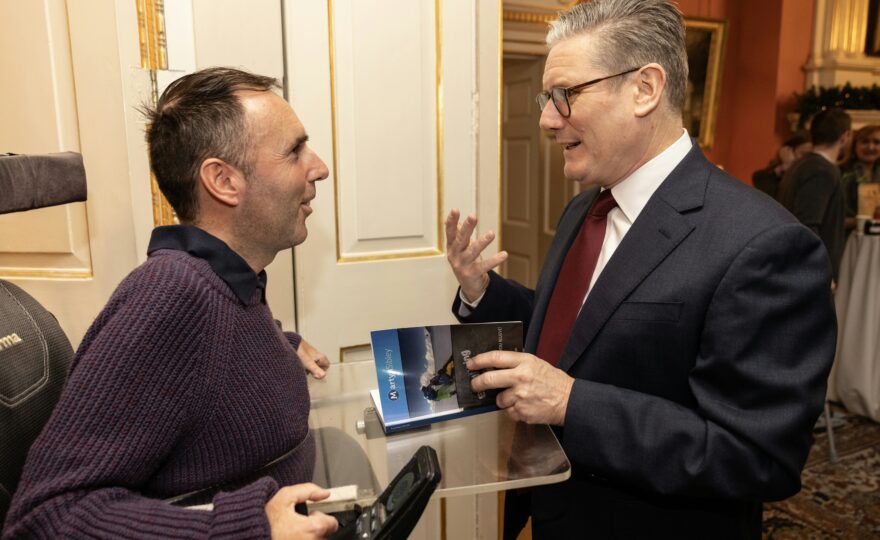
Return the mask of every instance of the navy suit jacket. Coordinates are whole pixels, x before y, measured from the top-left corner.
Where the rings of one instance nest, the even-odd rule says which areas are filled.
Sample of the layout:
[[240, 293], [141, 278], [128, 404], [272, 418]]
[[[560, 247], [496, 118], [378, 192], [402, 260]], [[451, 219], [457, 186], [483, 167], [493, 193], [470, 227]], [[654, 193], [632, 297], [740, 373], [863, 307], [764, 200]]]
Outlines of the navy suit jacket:
[[[829, 260], [819, 239], [772, 199], [735, 179], [707, 161], [696, 145], [654, 193], [599, 276], [582, 309], [557, 366], [575, 378], [563, 427], [555, 430], [574, 468], [571, 480], [532, 491], [533, 530], [537, 538], [612, 537], [760, 537], [761, 501], [783, 499], [800, 490], [800, 474], [812, 442], [811, 430], [824, 404], [825, 386], [835, 351], [836, 321], [831, 298]], [[565, 256], [599, 190], [594, 188], [576, 196], [564, 210], [535, 291], [492, 273], [486, 295], [472, 314], [461, 321], [523, 320], [527, 324], [526, 352], [534, 352], [555, 282]], [[452, 308], [458, 314], [458, 298]]]

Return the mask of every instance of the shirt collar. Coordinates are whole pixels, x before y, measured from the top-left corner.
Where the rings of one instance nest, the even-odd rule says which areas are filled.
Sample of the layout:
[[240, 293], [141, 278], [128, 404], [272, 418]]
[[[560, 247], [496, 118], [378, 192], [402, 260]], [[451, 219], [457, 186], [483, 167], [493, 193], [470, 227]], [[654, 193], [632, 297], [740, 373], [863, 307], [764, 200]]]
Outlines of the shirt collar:
[[682, 135], [671, 145], [662, 152], [647, 162], [611, 189], [613, 195], [619, 207], [630, 223], [634, 223], [638, 216], [644, 208], [653, 194], [671, 172], [685, 157], [693, 146], [687, 131], [683, 129]]
[[249, 303], [256, 289], [261, 289], [261, 302], [265, 302], [265, 292], [267, 277], [265, 270], [257, 274], [250, 267], [245, 260], [220, 239], [197, 227], [190, 225], [159, 226], [153, 230], [147, 252], [148, 256], [159, 249], [169, 249], [182, 251], [206, 261], [220, 278], [227, 283], [239, 300], [244, 304]]

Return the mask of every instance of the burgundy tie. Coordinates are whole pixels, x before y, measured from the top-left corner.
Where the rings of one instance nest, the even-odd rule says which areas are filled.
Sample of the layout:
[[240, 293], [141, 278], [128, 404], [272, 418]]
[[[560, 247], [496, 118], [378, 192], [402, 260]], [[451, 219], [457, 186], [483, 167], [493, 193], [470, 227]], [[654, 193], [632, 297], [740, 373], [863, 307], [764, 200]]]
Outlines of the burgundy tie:
[[598, 196], [591, 207], [577, 236], [566, 255], [552, 294], [539, 339], [536, 355], [555, 366], [558, 362], [582, 305], [597, 262], [604, 239], [608, 212], [618, 205], [609, 190], [604, 190]]

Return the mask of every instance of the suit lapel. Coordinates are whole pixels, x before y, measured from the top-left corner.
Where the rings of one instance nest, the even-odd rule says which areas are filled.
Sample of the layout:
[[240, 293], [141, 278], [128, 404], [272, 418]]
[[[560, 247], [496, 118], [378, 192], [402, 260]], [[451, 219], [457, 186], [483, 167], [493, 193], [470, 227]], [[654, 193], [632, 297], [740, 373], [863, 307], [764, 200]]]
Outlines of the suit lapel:
[[694, 229], [694, 225], [681, 213], [702, 207], [711, 167], [695, 144], [692, 149], [655, 192], [618, 247], [597, 280], [580, 313], [558, 364], [559, 369], [568, 371], [581, 356], [616, 309], [630, 294]]

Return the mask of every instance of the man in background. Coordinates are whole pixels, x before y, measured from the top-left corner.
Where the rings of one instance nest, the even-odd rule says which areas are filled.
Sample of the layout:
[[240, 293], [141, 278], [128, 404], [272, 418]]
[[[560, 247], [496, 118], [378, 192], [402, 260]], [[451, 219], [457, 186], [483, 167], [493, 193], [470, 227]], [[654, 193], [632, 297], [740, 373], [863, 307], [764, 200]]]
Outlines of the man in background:
[[811, 121], [810, 132], [814, 150], [790, 166], [779, 187], [778, 201], [821, 239], [829, 255], [834, 283], [838, 281], [840, 264], [845, 246], [846, 199], [837, 162], [843, 149], [848, 145], [851, 137], [851, 119], [842, 109], [826, 109], [816, 114]]
[[812, 145], [809, 134], [803, 131], [797, 131], [785, 141], [767, 167], [754, 172], [752, 176], [753, 185], [770, 196], [776, 198], [780, 182], [785, 173], [792, 164], [812, 150]]
[[[685, 98], [687, 63], [682, 17], [673, 4], [660, 0], [593, 0], [560, 15], [548, 34], [549, 52], [543, 76], [540, 125], [563, 147], [565, 176], [587, 187], [565, 208], [534, 292], [491, 271], [507, 258], [504, 251], [482, 260], [481, 253], [493, 238], [491, 232], [471, 241], [477, 218], [470, 216], [459, 226], [459, 213], [453, 209], [446, 223], [448, 258], [461, 287], [452, 311], [466, 322], [523, 320], [528, 328], [524, 353], [495, 351], [472, 358], [468, 369], [493, 368], [472, 380], [473, 391], [500, 388], [496, 403], [517, 421], [552, 424], [573, 468], [569, 481], [532, 489], [528, 503], [535, 538], [761, 538], [762, 502], [790, 497], [800, 489], [800, 473], [811, 445], [811, 430], [823, 406], [826, 380], [834, 353], [836, 333], [827, 256], [819, 240], [776, 203], [709, 163], [682, 127], [681, 111]], [[518, 529], [505, 527], [505, 538], [515, 538]]]
[[[329, 175], [324, 162], [309, 148], [307, 132], [288, 103], [273, 91], [279, 87], [274, 79], [227, 68], [213, 68], [187, 75], [170, 84], [149, 116], [148, 144], [152, 171], [182, 224], [154, 229], [148, 250], [149, 258], [121, 283], [84, 338], [71, 367], [68, 383], [49, 422], [31, 450], [3, 532], [3, 538], [83, 537], [98, 538], [323, 538], [337, 529], [336, 519], [317, 512], [307, 516], [295, 513], [294, 504], [324, 499], [330, 494], [311, 483], [316, 447], [308, 426], [309, 397], [304, 366], [320, 378], [327, 361], [293, 332], [282, 332], [265, 301], [266, 274], [264, 269], [279, 252], [304, 242], [316, 183]], [[170, 498], [193, 504], [213, 502], [210, 512], [169, 505]]]

